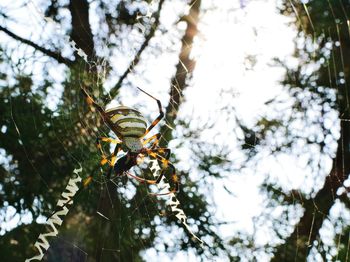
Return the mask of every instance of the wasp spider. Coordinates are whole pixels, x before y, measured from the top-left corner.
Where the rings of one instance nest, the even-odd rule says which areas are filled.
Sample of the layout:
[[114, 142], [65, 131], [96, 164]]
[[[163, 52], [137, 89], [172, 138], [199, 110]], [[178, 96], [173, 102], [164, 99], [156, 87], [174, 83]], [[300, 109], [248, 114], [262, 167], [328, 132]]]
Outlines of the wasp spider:
[[[106, 137], [101, 137], [97, 138], [97, 146], [102, 155], [101, 165], [109, 164], [113, 169], [116, 175], [122, 175], [126, 174], [134, 178], [140, 182], [150, 184], [158, 184], [164, 175], [166, 170], [171, 170], [171, 179], [174, 184], [174, 188], [167, 193], [161, 195], [177, 192], [179, 188], [179, 183], [173, 164], [169, 162], [170, 153], [170, 149], [161, 147], [158, 145], [161, 134], [158, 133], [145, 139], [148, 134], [159, 122], [164, 116], [161, 103], [158, 99], [138, 87], [139, 90], [153, 99], [157, 102], [159, 113], [158, 117], [147, 128], [147, 122], [143, 115], [135, 109], [124, 106], [120, 106], [105, 110], [98, 104], [94, 100], [88, 93], [85, 88], [81, 88], [88, 104], [97, 110], [101, 116], [103, 120], [116, 135], [119, 140]], [[128, 172], [132, 167], [138, 165], [137, 160], [140, 156], [144, 157], [146, 156], [160, 161], [162, 170], [160, 176], [155, 180], [146, 179], [133, 175]], [[100, 142], [104, 142], [116, 144], [115, 148], [112, 154], [107, 157]], [[122, 149], [126, 154], [120, 158], [116, 159], [117, 154]], [[88, 177], [84, 183], [85, 186], [90, 183], [93, 177]]]

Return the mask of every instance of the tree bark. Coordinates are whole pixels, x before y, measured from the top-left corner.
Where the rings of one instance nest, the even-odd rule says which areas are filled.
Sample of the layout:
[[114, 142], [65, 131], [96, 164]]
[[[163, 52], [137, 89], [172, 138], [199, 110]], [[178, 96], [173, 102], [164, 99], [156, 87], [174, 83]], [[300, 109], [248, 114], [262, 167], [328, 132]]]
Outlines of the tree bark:
[[82, 49], [87, 55], [91, 60], [95, 55], [93, 36], [89, 20], [89, 4], [87, 0], [70, 0], [69, 6], [69, 10], [71, 14], [72, 21], [72, 25], [71, 38], [74, 40], [78, 47]]
[[[348, 178], [350, 170], [350, 122], [340, 120], [340, 137], [337, 142], [337, 148], [336, 155], [333, 161], [332, 169], [326, 179], [322, 189], [311, 199], [304, 200], [304, 213], [291, 235], [285, 241], [285, 243], [278, 247], [274, 253], [274, 257], [271, 261], [301, 261], [306, 259], [313, 245], [314, 241], [320, 238], [319, 231], [328, 215], [336, 199], [338, 199], [337, 190], [343, 186], [343, 182]], [[349, 119], [349, 88], [348, 84], [350, 79], [349, 74], [350, 53], [349, 46], [348, 28], [345, 20], [334, 25], [334, 19], [338, 17], [343, 19], [344, 6], [333, 4], [332, 15], [326, 19], [322, 12], [331, 6], [329, 2], [315, 1], [311, 1], [308, 5], [310, 13], [305, 13], [305, 4], [298, 4], [294, 6], [301, 17], [302, 27], [306, 34], [317, 39], [322, 31], [327, 28], [324, 41], [319, 48], [321, 49], [329, 39], [333, 42], [339, 41], [341, 45], [332, 49], [332, 53], [327, 67], [321, 67], [317, 73], [317, 86], [324, 86], [335, 89], [337, 94], [337, 101], [340, 119]], [[342, 71], [344, 72], [345, 84], [340, 83], [337, 75]], [[315, 59], [315, 61], [324, 55], [321, 51]], [[311, 21], [310, 16], [316, 24], [311, 25]], [[329, 69], [334, 70], [330, 74]], [[288, 7], [289, 2], [285, 1]], [[302, 73], [298, 72], [297, 77]]]
[[201, 4], [201, 0], [195, 0], [190, 3], [191, 8], [188, 15], [184, 16], [181, 20], [185, 20], [187, 24], [187, 28], [183, 37], [181, 41], [182, 43], [181, 49], [179, 57], [179, 61], [176, 67], [176, 72], [174, 76], [171, 81], [170, 97], [169, 102], [166, 108], [165, 119], [168, 125], [165, 125], [162, 126], [161, 131], [162, 137], [160, 141], [160, 146], [166, 147], [168, 143], [172, 138], [172, 130], [169, 126], [173, 127], [175, 123], [177, 116], [179, 108], [182, 102], [183, 92], [187, 86], [188, 79], [192, 76], [195, 66], [195, 61], [189, 57], [192, 50], [193, 41], [198, 32], [197, 25], [198, 25], [200, 8]]
[[339, 188], [343, 186], [343, 182], [348, 178], [350, 170], [350, 153], [349, 149], [350, 139], [350, 122], [341, 122], [341, 136], [338, 141], [338, 147], [330, 173], [326, 178], [324, 186], [316, 195], [313, 199], [304, 200], [304, 214], [295, 228], [293, 233], [286, 239], [285, 243], [277, 248], [271, 261], [305, 261], [312, 247], [314, 241], [319, 239], [319, 231], [323, 223], [335, 201], [339, 197], [335, 194]]

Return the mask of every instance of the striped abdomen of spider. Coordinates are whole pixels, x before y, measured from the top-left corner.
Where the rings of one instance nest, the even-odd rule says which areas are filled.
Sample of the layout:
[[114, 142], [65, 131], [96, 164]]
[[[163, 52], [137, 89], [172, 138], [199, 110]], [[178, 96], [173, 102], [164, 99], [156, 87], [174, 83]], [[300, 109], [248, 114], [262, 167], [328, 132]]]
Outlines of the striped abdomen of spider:
[[[103, 120], [116, 135], [119, 140], [106, 137], [97, 138], [97, 146], [102, 155], [101, 165], [109, 164], [113, 169], [116, 175], [128, 175], [136, 179], [140, 182], [150, 184], [158, 184], [162, 179], [167, 170], [171, 171], [171, 179], [175, 187], [166, 194], [172, 193], [178, 191], [179, 185], [178, 179], [176, 175], [174, 166], [169, 162], [170, 153], [170, 149], [164, 148], [158, 146], [160, 135], [159, 133], [147, 138], [144, 137], [150, 132], [153, 127], [157, 125], [164, 116], [162, 109], [161, 102], [157, 99], [139, 88], [138, 89], [144, 93], [157, 101], [159, 112], [159, 116], [147, 128], [147, 121], [139, 111], [125, 106], [120, 106], [106, 110], [97, 104], [86, 91], [82, 87], [82, 91], [87, 100], [88, 104], [92, 106], [98, 110]], [[129, 170], [138, 164], [139, 157], [149, 157], [153, 159], [157, 159], [161, 164], [162, 171], [158, 178], [154, 180], [146, 179], [130, 174]], [[100, 142], [112, 143], [116, 144], [115, 148], [112, 154], [107, 157]], [[120, 149], [127, 153], [116, 161], [116, 157]]]
[[143, 146], [141, 139], [146, 132], [147, 128], [147, 122], [140, 112], [134, 109], [124, 106], [120, 106], [105, 111], [107, 116], [111, 123], [113, 128], [119, 139], [121, 139], [125, 147], [125, 151], [129, 151], [135, 153], [140, 152]]

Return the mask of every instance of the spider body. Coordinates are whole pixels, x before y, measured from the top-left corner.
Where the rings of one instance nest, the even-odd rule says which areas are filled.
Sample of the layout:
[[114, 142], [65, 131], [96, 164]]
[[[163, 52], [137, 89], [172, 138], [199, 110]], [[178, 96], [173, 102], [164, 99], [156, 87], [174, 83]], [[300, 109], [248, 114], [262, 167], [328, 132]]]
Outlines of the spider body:
[[140, 151], [143, 147], [141, 139], [144, 135], [147, 129], [147, 122], [140, 112], [134, 109], [124, 106], [117, 106], [119, 107], [112, 108], [105, 111], [107, 116], [112, 124], [111, 129], [114, 130], [117, 136], [123, 143], [126, 148], [127, 149], [123, 151], [130, 151], [135, 153]]
[[121, 176], [125, 174], [124, 173], [129, 171], [133, 166], [137, 165], [137, 161], [138, 153], [127, 153], [127, 154], [118, 159], [115, 164], [113, 170], [114, 168], [114, 171], [117, 176]]
[[147, 127], [147, 121], [140, 112], [134, 109], [124, 106], [120, 106], [106, 110], [106, 114], [110, 119], [114, 126], [118, 131], [119, 135], [121, 135], [120, 140], [123, 137], [137, 137], [139, 138], [143, 136], [146, 131]]
[[[102, 155], [101, 165], [109, 164], [117, 176], [126, 174], [138, 180], [139, 182], [151, 184], [158, 184], [162, 179], [166, 170], [172, 171], [171, 179], [176, 187], [167, 193], [155, 195], [169, 194], [178, 191], [179, 185], [178, 179], [175, 173], [175, 168], [169, 160], [170, 154], [170, 149], [164, 148], [158, 146], [160, 135], [159, 133], [148, 138], [144, 138], [159, 122], [164, 116], [162, 109], [161, 102], [157, 99], [143, 90], [139, 88], [138, 89], [156, 101], [159, 109], [159, 116], [148, 126], [145, 117], [138, 111], [132, 108], [124, 106], [120, 106], [105, 110], [98, 104], [91, 97], [83, 87], [82, 92], [88, 103], [90, 105], [97, 109], [106, 124], [115, 133], [119, 140], [106, 137], [101, 137], [97, 138], [97, 145]], [[141, 155], [156, 159], [161, 163], [162, 171], [157, 180], [150, 180], [135, 176], [128, 172], [132, 167], [138, 164], [138, 157]], [[116, 144], [114, 151], [110, 156], [106, 155], [101, 145], [101, 141]], [[125, 155], [116, 160], [116, 156], [120, 150], [126, 151]], [[91, 178], [84, 184], [88, 184], [92, 178]], [[150, 143], [149, 147], [145, 146]]]

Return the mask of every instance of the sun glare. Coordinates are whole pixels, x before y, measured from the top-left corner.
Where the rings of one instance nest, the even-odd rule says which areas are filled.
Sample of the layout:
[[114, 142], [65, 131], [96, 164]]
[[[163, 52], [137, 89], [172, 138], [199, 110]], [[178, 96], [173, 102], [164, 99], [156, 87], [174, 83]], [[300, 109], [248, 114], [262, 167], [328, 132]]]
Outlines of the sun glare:
[[[195, 87], [190, 92], [196, 95], [197, 106], [206, 104], [202, 102], [212, 103], [215, 97], [219, 95], [221, 90], [233, 92], [237, 98], [234, 102], [237, 104], [236, 108], [242, 116], [247, 119], [255, 116], [265, 101], [271, 98], [281, 91], [278, 82], [282, 78], [284, 71], [280, 68], [273, 66], [273, 58], [278, 58], [284, 60], [294, 51], [293, 39], [296, 33], [294, 29], [287, 25], [288, 19], [277, 13], [275, 2], [271, 1], [252, 1], [243, 8], [236, 9], [227, 14], [227, 9], [223, 11], [217, 10], [205, 14], [200, 27], [201, 35], [194, 50], [194, 55], [198, 54], [195, 76]], [[203, 90], [198, 93], [198, 89]]]
[[[282, 93], [282, 87], [279, 83], [286, 71], [274, 64], [273, 59], [278, 58], [282, 60], [287, 60], [294, 50], [293, 39], [297, 32], [287, 24], [290, 20], [277, 12], [275, 1], [268, 1], [251, 1], [243, 8], [236, 9], [227, 14], [227, 10], [216, 9], [204, 15], [199, 29], [201, 33], [192, 52], [197, 59], [196, 69], [194, 73], [194, 86], [186, 90], [186, 95], [188, 102], [184, 104], [182, 110], [183, 114], [191, 114], [190, 118], [197, 121], [199, 126], [206, 121], [208, 116], [214, 116], [220, 135], [216, 136], [218, 131], [213, 129], [203, 132], [205, 141], [212, 141], [215, 136], [215, 143], [229, 144], [233, 149], [236, 145], [232, 125], [228, 123], [226, 119], [222, 119], [221, 109], [225, 104], [233, 106], [237, 115], [248, 125], [257, 118], [264, 107], [264, 102]], [[218, 204], [218, 210], [217, 215], [224, 221], [236, 221], [235, 228], [245, 228], [249, 233], [252, 229], [253, 223], [251, 219], [261, 211], [261, 199], [258, 188], [261, 181], [249, 170], [242, 169], [240, 178], [228, 174], [231, 179], [219, 182], [214, 185], [216, 189], [215, 200]], [[226, 209], [221, 203], [229, 202], [240, 210], [239, 214]], [[223, 185], [229, 183], [237, 198], [224, 192]], [[235, 154], [234, 159], [242, 157], [237, 150], [231, 149]], [[222, 234], [227, 234], [228, 226], [222, 228]]]

